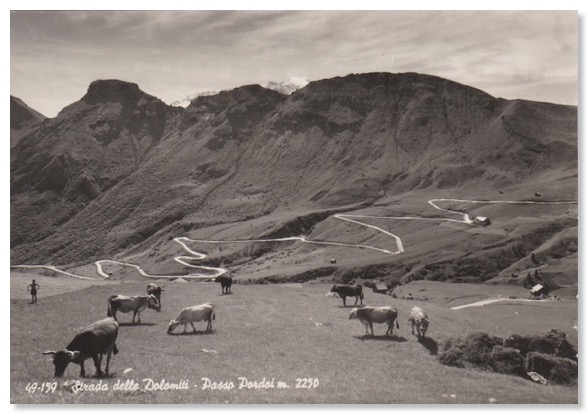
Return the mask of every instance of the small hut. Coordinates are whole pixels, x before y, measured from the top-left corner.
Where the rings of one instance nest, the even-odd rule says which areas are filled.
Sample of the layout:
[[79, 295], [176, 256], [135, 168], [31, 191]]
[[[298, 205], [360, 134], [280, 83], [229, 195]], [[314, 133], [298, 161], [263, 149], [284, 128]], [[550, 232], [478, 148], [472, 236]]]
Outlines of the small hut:
[[387, 285], [383, 283], [375, 283], [372, 288], [374, 293], [378, 293], [385, 294], [387, 293], [388, 289]]
[[491, 224], [490, 219], [487, 217], [479, 216], [474, 219], [474, 224], [482, 226], [487, 226]]
[[532, 287], [530, 291], [532, 295], [538, 297], [545, 296], [549, 293], [548, 292], [544, 285], [538, 284], [536, 284], [536, 285]]

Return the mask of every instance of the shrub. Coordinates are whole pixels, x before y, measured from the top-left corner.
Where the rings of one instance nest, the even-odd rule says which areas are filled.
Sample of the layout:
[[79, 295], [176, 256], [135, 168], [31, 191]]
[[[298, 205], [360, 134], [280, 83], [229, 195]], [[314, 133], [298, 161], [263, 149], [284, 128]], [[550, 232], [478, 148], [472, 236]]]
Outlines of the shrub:
[[463, 338], [460, 337], [448, 340], [444, 345], [442, 354], [440, 356], [440, 361], [448, 365], [463, 367], [476, 367], [484, 369], [492, 369], [490, 362], [490, 355], [493, 349], [497, 345], [502, 345], [503, 339], [496, 337], [492, 337], [485, 333], [473, 333]]
[[465, 361], [464, 354], [462, 350], [454, 347], [447, 350], [442, 353], [439, 357], [440, 362], [446, 365], [453, 366], [461, 368], [465, 368]]
[[523, 357], [532, 351], [564, 358], [575, 360], [577, 352], [567, 340], [564, 332], [560, 330], [554, 329], [547, 333], [531, 335], [520, 335], [516, 334], [506, 339], [505, 346], [519, 349]]
[[525, 359], [517, 349], [496, 345], [492, 350], [489, 357], [490, 365], [495, 372], [511, 375], [526, 377], [525, 363]]
[[544, 354], [537, 352], [528, 352], [526, 360], [526, 370], [537, 372], [548, 380], [560, 384], [568, 384], [573, 383], [577, 380], [578, 372], [577, 364], [569, 359]]
[[506, 340], [483, 333], [474, 333], [464, 337], [451, 338], [444, 343], [439, 359], [441, 363], [462, 368], [477, 368], [527, 378], [527, 372], [532, 371], [541, 375], [549, 381], [560, 384], [569, 384], [577, 381], [578, 369], [576, 360], [576, 351], [567, 340], [565, 334], [559, 330], [552, 330], [548, 333], [532, 335], [513, 335]]
[[489, 359], [489, 355], [494, 347], [503, 343], [502, 339], [497, 337], [492, 337], [485, 333], [475, 333], [469, 335], [465, 338], [463, 350], [468, 361], [475, 364], [482, 365], [488, 365]]
[[561, 384], [572, 384], [577, 382], [578, 374], [578, 365], [568, 359], [562, 358], [557, 358], [561, 361], [555, 365], [551, 371], [548, 379], [556, 383]]

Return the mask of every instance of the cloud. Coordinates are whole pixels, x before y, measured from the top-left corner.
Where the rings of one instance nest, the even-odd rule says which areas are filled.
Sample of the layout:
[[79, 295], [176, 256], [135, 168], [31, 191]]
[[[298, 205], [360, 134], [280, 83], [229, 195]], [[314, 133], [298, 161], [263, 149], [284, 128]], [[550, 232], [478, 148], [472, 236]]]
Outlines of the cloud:
[[[139, 83], [141, 88], [169, 102], [200, 90], [225, 89], [251, 83], [264, 84], [271, 80], [280, 81], [296, 75], [314, 80], [351, 73], [378, 71], [401, 72], [410, 71], [432, 74], [477, 87], [483, 86], [492, 95], [513, 91], [526, 94], [507, 98], [541, 96], [540, 85], [571, 85], [577, 82], [577, 14], [573, 12], [548, 12], [402, 11], [104, 11], [49, 12], [11, 12], [11, 92], [25, 100], [42, 100], [41, 95], [52, 89], [51, 84], [63, 84], [65, 74], [76, 89], [82, 84], [84, 90], [62, 94], [63, 107], [84, 94], [88, 83], [97, 78], [116, 76]], [[575, 104], [576, 96], [553, 95], [554, 88], [544, 88], [545, 95], [541, 100]], [[47, 104], [37, 110], [56, 113], [54, 97], [47, 97]], [[20, 73], [29, 73], [25, 78], [19, 79]]]

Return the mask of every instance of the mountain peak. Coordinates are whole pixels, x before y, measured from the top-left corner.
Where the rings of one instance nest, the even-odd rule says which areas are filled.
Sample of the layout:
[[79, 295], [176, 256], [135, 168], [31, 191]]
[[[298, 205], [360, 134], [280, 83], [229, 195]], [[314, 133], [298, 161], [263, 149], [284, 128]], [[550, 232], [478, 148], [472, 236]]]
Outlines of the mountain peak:
[[84, 101], [90, 104], [105, 102], [130, 102], [137, 101], [146, 94], [138, 88], [138, 84], [117, 80], [96, 80], [89, 85], [87, 93], [82, 99]]
[[44, 120], [46, 117], [40, 113], [30, 107], [20, 99], [11, 95], [10, 96], [10, 123], [11, 129], [16, 129], [21, 127], [24, 123], [29, 122], [36, 122]]
[[280, 93], [289, 95], [305, 86], [309, 83], [308, 79], [299, 77], [293, 77], [284, 82], [279, 82], [271, 81], [264, 85], [264, 88], [271, 89], [280, 92]]
[[20, 99], [11, 95], [10, 96], [10, 142], [11, 148], [17, 144], [23, 136], [24, 136], [34, 127], [47, 118], [44, 115], [31, 108]]

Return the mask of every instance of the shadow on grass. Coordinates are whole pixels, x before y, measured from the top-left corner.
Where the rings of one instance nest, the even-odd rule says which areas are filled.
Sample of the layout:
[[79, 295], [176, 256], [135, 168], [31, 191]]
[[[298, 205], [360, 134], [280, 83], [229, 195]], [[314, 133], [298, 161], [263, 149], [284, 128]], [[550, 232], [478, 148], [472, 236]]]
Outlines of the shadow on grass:
[[359, 304], [357, 305], [339, 305], [336, 307], [340, 308], [349, 309], [358, 308], [362, 308], [366, 306], [366, 305]]
[[174, 336], [191, 336], [196, 335], [194, 336], [203, 335], [208, 335], [213, 334], [216, 332], [214, 329], [210, 331], [203, 330], [205, 331], [190, 331], [174, 333], [168, 333], [169, 335]]
[[107, 374], [103, 374], [99, 376], [95, 374], [94, 376], [88, 378], [106, 379], [112, 378], [116, 378], [117, 377], [116, 373], [110, 372]]
[[426, 337], [418, 338], [418, 342], [425, 348], [433, 355], [437, 355], [438, 353], [438, 343], [434, 340], [431, 338]]
[[146, 326], [153, 326], [157, 324], [155, 323], [151, 322], [131, 323], [133, 322], [119, 322], [119, 326], [131, 327]]
[[385, 335], [377, 336], [367, 335], [363, 335], [361, 336], [354, 336], [354, 337], [363, 341], [366, 340], [379, 340], [384, 341], [401, 342], [405, 342], [408, 340], [405, 338], [400, 336], [392, 335], [387, 336]]
[[233, 294], [232, 292], [224, 293], [224, 292], [219, 295], [218, 296], [232, 295]]
[[[102, 375], [97, 375], [96, 373], [92, 374], [88, 374], [88, 369], [86, 369], [86, 375], [84, 376], [80, 376], [77, 378], [82, 379], [106, 379], [118, 377], [116, 373], [110, 372], [107, 374], [102, 373]], [[75, 381], [75, 379], [70, 379], [65, 381], [65, 383], [69, 382], [70, 381]], [[92, 370], [94, 369], [94, 365], [92, 363]], [[59, 377], [60, 380], [63, 377]]]

